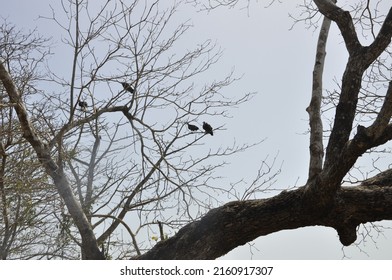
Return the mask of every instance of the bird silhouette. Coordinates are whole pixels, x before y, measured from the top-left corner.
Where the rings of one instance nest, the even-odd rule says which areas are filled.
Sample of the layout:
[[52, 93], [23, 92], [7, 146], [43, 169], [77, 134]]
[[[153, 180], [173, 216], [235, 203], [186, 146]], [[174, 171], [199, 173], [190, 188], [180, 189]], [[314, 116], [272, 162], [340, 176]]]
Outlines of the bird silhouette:
[[133, 94], [134, 93], [134, 89], [129, 83], [123, 82], [121, 83], [124, 89], [125, 90]]
[[199, 128], [195, 125], [189, 124], [188, 122], [188, 129], [192, 131], [197, 131]]
[[79, 99], [78, 103], [79, 107], [84, 111], [86, 111], [86, 110], [88, 106], [87, 102], [83, 101], [80, 101]]
[[211, 134], [213, 137], [213, 131], [212, 127], [208, 124], [209, 123], [203, 122], [203, 129], [204, 129], [206, 134]]

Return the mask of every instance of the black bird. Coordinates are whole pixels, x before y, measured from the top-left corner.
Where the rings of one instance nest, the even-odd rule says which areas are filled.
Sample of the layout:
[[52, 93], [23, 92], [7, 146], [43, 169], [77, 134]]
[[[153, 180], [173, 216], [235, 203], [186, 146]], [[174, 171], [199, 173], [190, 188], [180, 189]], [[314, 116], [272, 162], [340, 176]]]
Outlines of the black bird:
[[203, 122], [203, 129], [204, 129], [206, 134], [211, 134], [213, 137], [213, 131], [212, 127], [208, 124], [209, 123]]
[[79, 107], [84, 111], [86, 111], [86, 110], [88, 106], [87, 102], [83, 101], [80, 101], [79, 99], [78, 103]]
[[192, 131], [197, 131], [199, 128], [195, 125], [189, 124], [188, 122], [188, 129]]
[[134, 89], [129, 83], [123, 82], [121, 83], [124, 89], [125, 90], [133, 94], [134, 93]]

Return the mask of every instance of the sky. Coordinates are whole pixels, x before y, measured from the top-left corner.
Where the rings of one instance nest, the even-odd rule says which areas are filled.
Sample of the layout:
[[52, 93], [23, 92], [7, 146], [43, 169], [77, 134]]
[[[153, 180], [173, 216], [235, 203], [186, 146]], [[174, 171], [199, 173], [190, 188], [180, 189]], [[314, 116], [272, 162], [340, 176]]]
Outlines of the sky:
[[[234, 69], [236, 74], [242, 76], [241, 80], [232, 85], [229, 90], [240, 95], [249, 92], [258, 92], [252, 101], [232, 111], [233, 117], [226, 122], [227, 132], [240, 143], [250, 143], [265, 139], [263, 143], [245, 153], [238, 155], [224, 171], [226, 176], [235, 181], [244, 178], [253, 178], [262, 159], [276, 159], [275, 167], [281, 170], [274, 188], [283, 189], [304, 184], [307, 177], [308, 157], [308, 116], [305, 110], [310, 100], [312, 71], [318, 30], [308, 29], [301, 23], [294, 26], [289, 14], [299, 15], [300, 11], [297, 7], [302, 1], [282, 1], [266, 8], [267, 1], [252, 1], [248, 10], [240, 6], [231, 9], [225, 8], [216, 9], [208, 13], [204, 12], [196, 13], [194, 8], [190, 6], [179, 15], [185, 19], [190, 18], [194, 27], [189, 35], [189, 41], [199, 42], [208, 39], [216, 41], [223, 51], [223, 55], [217, 66], [217, 73], [227, 73]], [[381, 234], [369, 228], [360, 230], [367, 233], [368, 237], [364, 240], [359, 236], [357, 240], [358, 244], [343, 248], [334, 229], [322, 227], [312, 227], [279, 232], [259, 238], [248, 244], [234, 250], [220, 259], [373, 259], [392, 259], [392, 230], [386, 230]], [[2, 8], [0, 15], [20, 27], [31, 29], [37, 26], [40, 33], [54, 33], [52, 26], [36, 20], [38, 15], [44, 13], [49, 14], [48, 4], [56, 2], [52, 0], [33, 1], [21, 0], [9, 1], [0, 0]], [[328, 44], [324, 87], [332, 87], [334, 78], [339, 80], [343, 71], [347, 55], [337, 28], [333, 23]], [[392, 227], [392, 223], [384, 222], [383, 225]]]

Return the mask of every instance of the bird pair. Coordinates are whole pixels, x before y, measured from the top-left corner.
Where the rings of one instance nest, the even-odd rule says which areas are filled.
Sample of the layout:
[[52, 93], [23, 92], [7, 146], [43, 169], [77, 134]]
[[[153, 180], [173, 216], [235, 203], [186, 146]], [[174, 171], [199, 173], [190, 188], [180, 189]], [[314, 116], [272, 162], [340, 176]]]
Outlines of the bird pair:
[[[203, 126], [202, 127], [204, 130], [206, 134], [214, 135], [213, 134], [213, 130], [210, 124], [209, 124], [205, 122], [203, 122]], [[192, 131], [196, 131], [200, 128], [198, 126], [191, 124], [188, 123], [188, 129]]]
[[[134, 93], [134, 89], [129, 83], [123, 82], [122, 83], [123, 89], [133, 94]], [[86, 111], [86, 110], [88, 106], [87, 102], [79, 100], [78, 103], [79, 107], [83, 110]]]

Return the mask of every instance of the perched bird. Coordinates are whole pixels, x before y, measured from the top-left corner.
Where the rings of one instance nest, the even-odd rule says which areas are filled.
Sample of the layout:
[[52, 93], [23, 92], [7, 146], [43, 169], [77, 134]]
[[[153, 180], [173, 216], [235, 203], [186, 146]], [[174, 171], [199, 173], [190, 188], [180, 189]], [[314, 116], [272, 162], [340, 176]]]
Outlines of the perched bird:
[[208, 124], [209, 123], [203, 122], [203, 129], [204, 129], [206, 134], [211, 134], [213, 137], [213, 131], [212, 127]]
[[125, 90], [133, 94], [134, 93], [134, 89], [129, 83], [123, 82], [121, 83], [124, 89]]
[[79, 99], [78, 103], [79, 107], [84, 111], [86, 111], [86, 110], [88, 106], [87, 102], [83, 101], [80, 101]]
[[188, 122], [188, 129], [192, 131], [197, 131], [199, 128], [195, 125], [189, 124]]

